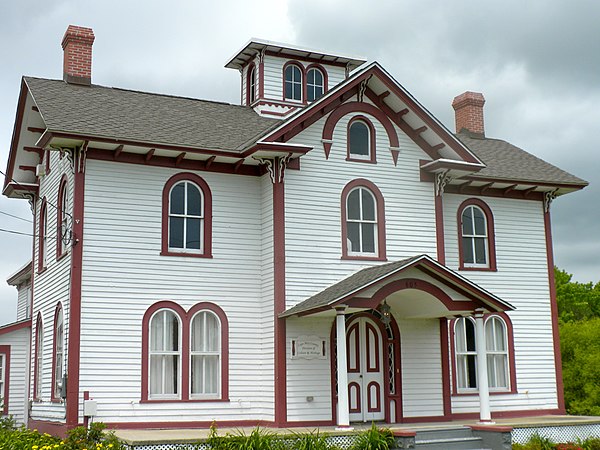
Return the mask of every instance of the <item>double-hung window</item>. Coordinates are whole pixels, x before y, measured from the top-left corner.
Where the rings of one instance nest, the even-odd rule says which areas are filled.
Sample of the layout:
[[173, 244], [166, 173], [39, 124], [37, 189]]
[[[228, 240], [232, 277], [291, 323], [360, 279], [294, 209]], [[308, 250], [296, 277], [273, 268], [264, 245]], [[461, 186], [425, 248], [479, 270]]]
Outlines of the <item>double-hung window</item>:
[[191, 393], [192, 397], [217, 397], [219, 394], [220, 383], [221, 335], [219, 318], [212, 311], [204, 310], [195, 314], [191, 323], [191, 346], [190, 350], [191, 360]]
[[314, 101], [320, 98], [324, 93], [324, 76], [320, 69], [314, 68], [310, 68], [307, 72], [307, 98], [308, 102]]
[[181, 329], [178, 316], [172, 311], [165, 308], [156, 312], [150, 320], [149, 341], [149, 397], [157, 399], [177, 399], [180, 395], [181, 350]]
[[302, 101], [302, 87], [303, 83], [302, 76], [302, 70], [295, 64], [290, 64], [285, 68], [284, 73], [284, 99], [289, 100]]
[[495, 240], [493, 218], [492, 212], [486, 203], [479, 199], [468, 199], [461, 204], [458, 210], [459, 249], [460, 265], [460, 270], [496, 270]]

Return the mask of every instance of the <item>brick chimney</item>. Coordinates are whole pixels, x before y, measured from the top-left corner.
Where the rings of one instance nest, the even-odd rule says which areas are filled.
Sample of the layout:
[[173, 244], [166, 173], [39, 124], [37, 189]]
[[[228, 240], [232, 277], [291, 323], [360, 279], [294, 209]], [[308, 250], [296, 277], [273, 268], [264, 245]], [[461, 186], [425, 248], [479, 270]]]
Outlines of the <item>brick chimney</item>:
[[468, 91], [455, 97], [452, 103], [455, 113], [456, 132], [460, 133], [463, 129], [467, 130], [473, 134], [485, 137], [484, 126], [483, 108], [485, 101], [483, 94]]
[[64, 35], [62, 42], [62, 46], [64, 54], [63, 65], [63, 80], [69, 83], [83, 85], [90, 85], [92, 72], [92, 47], [95, 37], [92, 29], [90, 28], [69, 25]]

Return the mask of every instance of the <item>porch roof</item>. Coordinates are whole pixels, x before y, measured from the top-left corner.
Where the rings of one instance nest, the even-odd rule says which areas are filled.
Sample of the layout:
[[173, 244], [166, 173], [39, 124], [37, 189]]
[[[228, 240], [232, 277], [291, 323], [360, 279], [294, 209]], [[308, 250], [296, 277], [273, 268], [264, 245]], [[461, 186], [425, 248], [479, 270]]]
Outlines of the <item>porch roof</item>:
[[363, 269], [336, 283], [285, 311], [279, 316], [283, 318], [298, 315], [307, 315], [331, 309], [339, 305], [344, 305], [355, 296], [360, 296], [363, 291], [379, 284], [383, 286], [394, 276], [411, 268], [416, 268], [439, 281], [445, 285], [463, 294], [482, 307], [491, 311], [506, 311], [515, 309], [511, 304], [503, 300], [449, 268], [439, 263], [425, 253], [413, 257], [381, 265], [377, 265]]

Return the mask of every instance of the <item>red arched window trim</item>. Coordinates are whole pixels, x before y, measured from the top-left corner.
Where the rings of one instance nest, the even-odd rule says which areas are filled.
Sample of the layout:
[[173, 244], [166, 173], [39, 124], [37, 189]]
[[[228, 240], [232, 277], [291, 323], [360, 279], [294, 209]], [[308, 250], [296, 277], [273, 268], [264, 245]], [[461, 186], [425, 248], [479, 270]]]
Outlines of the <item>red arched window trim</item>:
[[[347, 127], [347, 140], [346, 138], [347, 146], [347, 155], [346, 160], [348, 161], [368, 163], [376, 163], [376, 133], [375, 128], [372, 122], [366, 116], [360, 115], [356, 115], [349, 120]], [[359, 121], [365, 124], [369, 130], [369, 157], [364, 159], [353, 157], [350, 152], [350, 129], [352, 125], [355, 121]]]
[[[488, 205], [482, 200], [475, 198], [471, 198], [462, 202], [457, 211], [457, 228], [458, 238], [459, 260], [459, 270], [472, 271], [497, 271], [496, 258], [496, 254], [494, 225], [494, 221], [492, 212]], [[487, 234], [487, 242], [488, 262], [487, 267], [475, 267], [465, 266], [464, 261], [464, 253], [462, 241], [462, 213], [467, 206], [477, 206], [482, 210], [486, 218]]]
[[[53, 331], [53, 336], [52, 359], [52, 365], [51, 367], [52, 371], [51, 394], [51, 398], [52, 402], [60, 402], [61, 398], [58, 396], [56, 396], [55, 388], [56, 384], [56, 356], [57, 344], [56, 340], [57, 336], [57, 329], [59, 313], [63, 312], [62, 306], [59, 301], [55, 309], [53, 324], [54, 322]], [[64, 312], [62, 315], [63, 337], [63, 365], [64, 363], [64, 338], [65, 334], [64, 323]]]
[[40, 357], [41, 356], [43, 361], [43, 355], [40, 355], [40, 344], [43, 350], [43, 335], [42, 337], [42, 341], [40, 342], [40, 336], [43, 331], [43, 325], [41, 313], [38, 312], [36, 320], [35, 348], [34, 359], [34, 368], [33, 397], [34, 401], [39, 401], [41, 398], [40, 394], [41, 389], [38, 389], [38, 386], [41, 382], [41, 373], [39, 373]]
[[[282, 69], [282, 101], [289, 101], [294, 103], [307, 104], [306, 95], [306, 70], [302, 63], [298, 61], [294, 60], [290, 60], [285, 63]], [[301, 87], [302, 91], [300, 100], [289, 99], [285, 97], [285, 74], [287, 67], [292, 65], [296, 66], [300, 71], [302, 79], [301, 80]]]
[[[386, 245], [385, 222], [385, 211], [384, 198], [381, 192], [375, 184], [365, 179], [357, 179], [348, 183], [344, 188], [341, 195], [341, 225], [342, 255], [341, 259], [354, 260], [367, 260], [386, 261]], [[376, 201], [377, 219], [377, 252], [375, 256], [353, 255], [349, 255], [347, 244], [347, 227], [346, 223], [347, 213], [347, 199], [350, 192], [357, 187], [363, 187], [369, 190], [374, 196]]]
[[[212, 194], [208, 185], [202, 178], [195, 174], [191, 173], [180, 173], [171, 177], [166, 183], [163, 189], [162, 200], [162, 224], [161, 255], [166, 256], [176, 256], [197, 257], [212, 258]], [[179, 252], [169, 250], [169, 205], [171, 188], [180, 181], [189, 181], [197, 185], [203, 194], [204, 200], [203, 208], [204, 218], [203, 251], [201, 253]]]
[[[170, 301], [159, 301], [148, 308], [144, 314], [142, 321], [142, 358], [141, 403], [195, 402], [229, 402], [229, 347], [228, 343], [229, 337], [228, 319], [223, 310], [218, 306], [209, 302], [202, 302], [195, 305], [187, 312], [177, 303]], [[175, 313], [180, 318], [182, 339], [181, 350], [181, 395], [180, 399], [163, 399], [157, 400], [149, 399], [148, 393], [149, 387], [149, 332], [150, 320], [154, 313], [165, 308]], [[221, 328], [221, 392], [219, 398], [201, 399], [190, 399], [190, 327], [191, 321], [195, 314], [204, 310], [208, 310], [214, 313], [219, 317]]]
[[64, 247], [63, 242], [63, 235], [64, 231], [62, 225], [62, 217], [65, 212], [69, 213], [63, 209], [69, 205], [64, 204], [66, 198], [67, 202], [69, 197], [68, 190], [68, 183], [67, 178], [65, 173], [61, 179], [59, 186], [58, 193], [57, 223], [56, 230], [56, 256], [57, 260], [59, 259], [67, 253], [67, 248]]
[[[502, 311], [484, 315], [485, 324], [490, 317], [499, 317], [504, 323], [506, 327], [506, 333], [508, 356], [509, 384], [509, 390], [490, 391], [490, 395], [517, 394], [517, 387], [514, 342], [513, 326], [509, 316]], [[459, 393], [457, 386], [457, 375], [455, 344], [455, 325], [456, 319], [452, 319], [448, 327], [450, 335], [450, 356], [452, 367], [452, 396], [469, 396], [478, 395], [478, 391], [472, 392], [465, 392]]]
[[[323, 77], [323, 97], [327, 93], [328, 89], [328, 73], [320, 64], [314, 63], [307, 66], [305, 70], [307, 76], [308, 75], [308, 71], [312, 69], [316, 69], [320, 71]], [[308, 89], [308, 79], [306, 75], [304, 84], [305, 87], [304, 90], [307, 95]], [[307, 100], [308, 95], [304, 96]]]
[[[48, 224], [47, 215], [47, 202], [45, 197], [41, 201], [40, 211], [38, 233], [38, 273], [42, 272], [46, 269], [47, 259], [47, 243], [46, 241]], [[46, 258], [43, 256], [46, 255]]]
[[[252, 62], [248, 67], [246, 75], [246, 105], [251, 105], [257, 98], [257, 87], [258, 71], [256, 65]], [[252, 99], [252, 85], [251, 81], [252, 79], [252, 75], [254, 75], [254, 99]]]

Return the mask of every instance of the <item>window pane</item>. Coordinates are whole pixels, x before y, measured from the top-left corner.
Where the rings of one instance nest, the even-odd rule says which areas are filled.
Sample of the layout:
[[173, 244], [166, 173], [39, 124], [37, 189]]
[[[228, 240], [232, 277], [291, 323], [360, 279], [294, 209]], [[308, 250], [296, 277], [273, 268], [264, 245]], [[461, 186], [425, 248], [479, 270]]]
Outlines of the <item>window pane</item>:
[[494, 355], [487, 355], [488, 375], [488, 382], [489, 388], [493, 388], [497, 387], [496, 380], [496, 371], [495, 364]]
[[201, 219], [196, 219], [188, 218], [186, 222], [187, 226], [186, 233], [186, 248], [191, 249], [201, 249]]
[[217, 394], [218, 390], [219, 366], [219, 357], [215, 355], [208, 355], [204, 357], [205, 359], [205, 393]]
[[184, 218], [180, 217], [170, 217], [169, 222], [169, 247], [174, 248], [184, 248], [183, 241]]
[[150, 358], [149, 371], [150, 369], [150, 394], [160, 394], [162, 390], [162, 357], [159, 355], [151, 355]]
[[205, 349], [208, 351], [219, 351], [220, 347], [220, 334], [219, 330], [220, 326], [217, 318], [214, 314], [210, 313], [206, 313], [206, 324]]
[[360, 237], [359, 239], [360, 228], [359, 223], [353, 222], [347, 222], [347, 238], [349, 242], [348, 245], [350, 251], [355, 252], [360, 252]]
[[307, 78], [307, 82], [310, 86], [311, 84], [314, 85], [315, 83], [315, 74], [318, 72], [314, 69], [312, 69], [308, 71]]
[[465, 328], [466, 336], [467, 351], [472, 351], [472, 352], [476, 351], [475, 334], [475, 329], [474, 325], [472, 321], [468, 319], [464, 319]]
[[457, 358], [457, 380], [458, 388], [466, 388], [468, 384], [467, 381], [467, 363], [466, 356], [462, 355]]
[[506, 347], [505, 330], [503, 323], [499, 319], [495, 319], [495, 347], [497, 351], [507, 351]]
[[199, 188], [191, 183], [187, 183], [187, 214], [195, 216], [202, 216], [202, 197]]
[[462, 218], [462, 234], [465, 235], [473, 235], [472, 212], [472, 207], [468, 207], [463, 211]]
[[302, 96], [301, 95], [301, 84], [299, 83], [294, 83], [293, 88], [293, 99], [297, 100], [301, 100]]
[[198, 313], [194, 318], [192, 325], [192, 351], [195, 352], [204, 350], [203, 344], [204, 338], [204, 319], [205, 313]]
[[348, 195], [347, 206], [347, 218], [351, 220], [361, 220], [360, 209], [360, 189], [355, 189]]
[[467, 264], [471, 264], [474, 263], [473, 247], [472, 238], [467, 237], [463, 237], [462, 239], [463, 257], [463, 262]]
[[369, 130], [366, 124], [360, 121], [356, 121], [351, 124], [349, 132], [350, 150], [350, 155], [369, 156]]
[[496, 349], [494, 335], [494, 328], [495, 330], [494, 322], [494, 318], [489, 318], [485, 325], [486, 343], [486, 350], [489, 351], [493, 351]]
[[319, 70], [315, 69], [311, 70], [311, 71], [314, 75], [314, 84], [321, 87], [323, 86], [323, 76], [322, 74]]
[[182, 182], [177, 184], [172, 188], [170, 196], [170, 214], [184, 214], [184, 203], [185, 187], [185, 183]]
[[167, 355], [162, 357], [164, 362], [164, 370], [165, 374], [164, 385], [164, 394], [178, 394], [178, 356], [174, 355]]
[[478, 264], [486, 264], [487, 262], [486, 249], [486, 239], [484, 238], [473, 238], [475, 246], [476, 262]]
[[323, 87], [321, 86], [316, 86], [314, 90], [314, 100], [319, 99], [323, 94]]
[[465, 338], [464, 319], [457, 319], [455, 327], [455, 339], [456, 351], [462, 353], [466, 352], [465, 342]]
[[375, 224], [369, 223], [363, 223], [361, 229], [362, 227], [362, 252], [369, 253], [375, 253]]
[[292, 83], [287, 81], [285, 83], [285, 98], [287, 99], [291, 99], [292, 97]]
[[477, 208], [473, 208], [473, 212], [475, 224], [475, 234], [479, 236], [487, 236], [485, 222], [485, 218], [482, 211], [481, 210]]
[[168, 311], [164, 311], [165, 317], [165, 327], [164, 350], [171, 351], [177, 351], [179, 348], [179, 330], [178, 332], [179, 325], [178, 321], [174, 313]]
[[476, 356], [474, 355], [467, 355], [466, 358], [467, 358], [468, 372], [468, 387], [471, 388], [475, 388], [477, 387], [476, 364]]
[[199, 355], [193, 355], [191, 365], [191, 390], [192, 394], [199, 394], [203, 393], [204, 369], [203, 371], [204, 361], [203, 356]]
[[366, 189], [361, 189], [362, 201], [362, 220], [375, 220], [375, 201], [373, 195]]
[[159, 351], [163, 350], [164, 323], [163, 314], [164, 312], [161, 311], [155, 315], [152, 319], [150, 326], [150, 351]]

